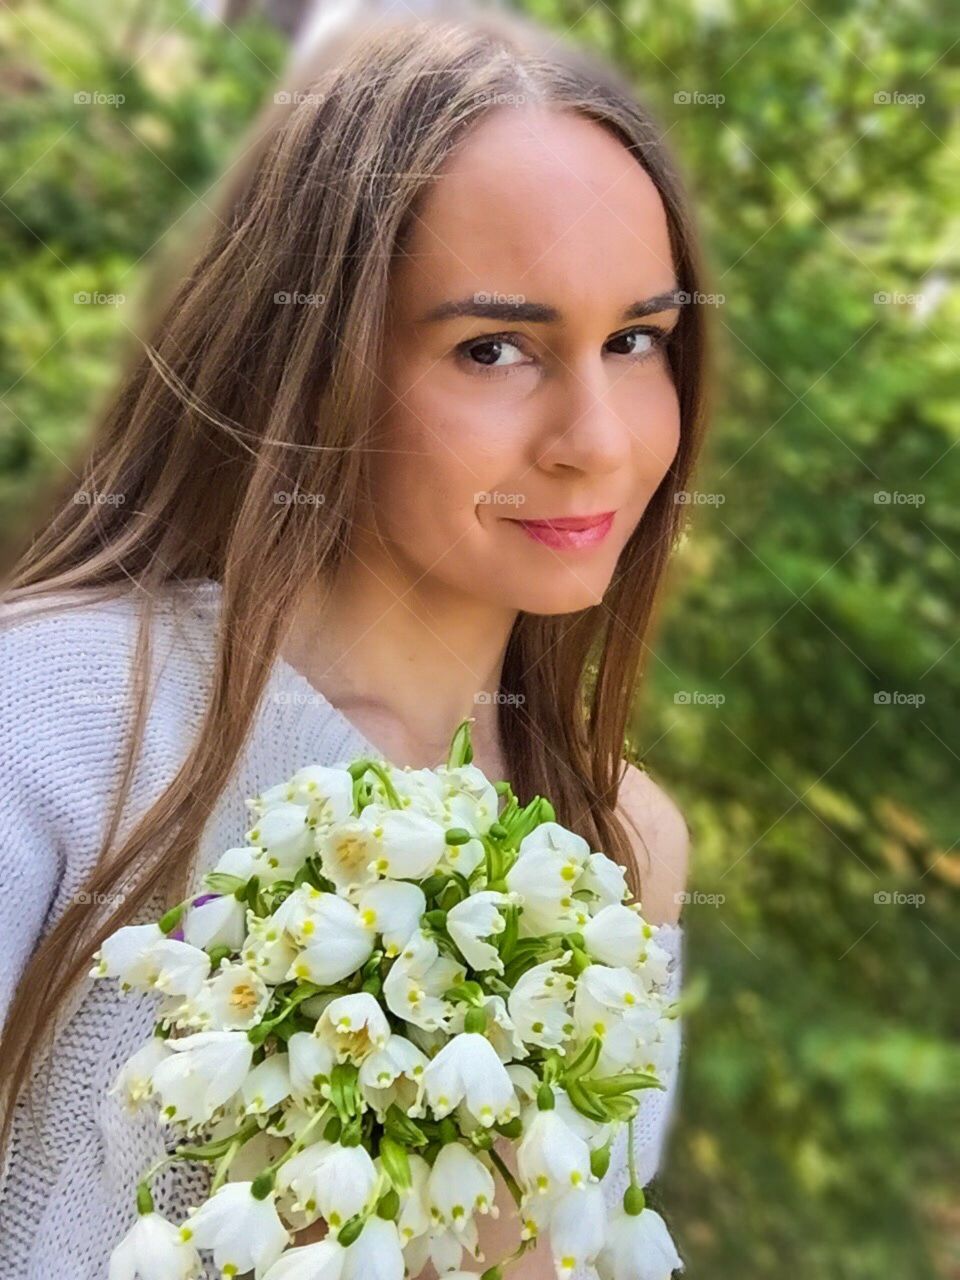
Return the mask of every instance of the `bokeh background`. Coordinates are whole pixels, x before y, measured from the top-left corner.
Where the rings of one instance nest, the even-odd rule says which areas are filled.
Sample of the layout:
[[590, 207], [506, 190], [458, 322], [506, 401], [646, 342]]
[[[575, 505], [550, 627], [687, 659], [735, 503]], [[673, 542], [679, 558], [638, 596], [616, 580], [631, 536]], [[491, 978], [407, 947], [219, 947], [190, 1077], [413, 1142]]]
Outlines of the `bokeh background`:
[[[687, 923], [688, 1004], [681, 1104], [652, 1200], [667, 1215], [693, 1280], [942, 1280], [960, 1277], [960, 950], [958, 814], [960, 671], [958, 633], [960, 145], [960, 30], [953, 5], [792, 0], [526, 0], [521, 9], [623, 67], [663, 126], [693, 193], [708, 253], [718, 375], [713, 424], [632, 730], [638, 753], [683, 807], [694, 839]], [[308, 6], [301, 1], [191, 5], [185, 0], [4, 0], [0, 19], [0, 541], [18, 540], [38, 489], [67, 468], [116, 369], [154, 260], [206, 201], [260, 103], [273, 94]]]

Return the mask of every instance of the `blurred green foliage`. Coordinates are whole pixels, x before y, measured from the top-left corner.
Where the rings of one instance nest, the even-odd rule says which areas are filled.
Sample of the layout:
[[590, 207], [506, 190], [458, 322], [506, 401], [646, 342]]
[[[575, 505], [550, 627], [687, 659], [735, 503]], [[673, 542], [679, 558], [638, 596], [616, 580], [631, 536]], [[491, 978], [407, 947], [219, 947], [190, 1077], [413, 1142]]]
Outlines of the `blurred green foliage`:
[[[651, 770], [677, 798], [692, 830], [694, 857], [686, 922], [688, 982], [706, 996], [687, 1016], [682, 1099], [664, 1172], [653, 1189], [694, 1276], [722, 1280], [919, 1280], [960, 1276], [958, 969], [957, 733], [958, 389], [959, 57], [949, 5], [678, 0], [668, 7], [641, 0], [527, 0], [523, 8], [620, 65], [657, 116], [685, 172], [708, 250], [719, 387], [713, 425], [633, 734]], [[121, 4], [102, 16], [75, 0], [0, 11], [0, 265], [0, 489], [2, 530], [16, 521], [14, 504], [82, 438], [92, 404], [111, 382], [127, 304], [76, 303], [76, 293], [131, 296], [153, 249], [216, 178], [284, 59], [280, 37], [254, 20], [231, 32], [175, 3]], [[122, 104], [73, 101], [90, 92], [124, 95]]]

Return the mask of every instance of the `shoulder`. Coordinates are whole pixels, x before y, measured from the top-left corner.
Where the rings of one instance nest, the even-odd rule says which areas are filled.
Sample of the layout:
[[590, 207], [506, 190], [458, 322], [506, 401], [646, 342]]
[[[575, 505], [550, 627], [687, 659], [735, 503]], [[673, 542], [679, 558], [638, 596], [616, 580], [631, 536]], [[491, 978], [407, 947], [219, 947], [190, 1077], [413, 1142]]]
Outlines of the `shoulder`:
[[679, 919], [688, 874], [690, 835], [684, 816], [675, 801], [642, 768], [626, 763], [617, 798], [617, 811], [634, 843], [634, 851], [642, 893], [643, 916], [652, 923], [676, 923]]

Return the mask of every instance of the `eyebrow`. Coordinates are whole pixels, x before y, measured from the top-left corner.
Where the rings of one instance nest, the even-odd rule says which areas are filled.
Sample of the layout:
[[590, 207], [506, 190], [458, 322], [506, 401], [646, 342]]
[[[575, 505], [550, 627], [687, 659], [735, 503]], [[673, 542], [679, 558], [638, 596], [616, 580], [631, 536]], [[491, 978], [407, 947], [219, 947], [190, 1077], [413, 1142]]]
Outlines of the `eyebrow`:
[[[420, 323], [434, 323], [467, 316], [510, 321], [525, 321], [535, 323], [555, 323], [563, 320], [563, 313], [552, 305], [528, 301], [517, 302], [484, 300], [485, 295], [480, 294], [460, 300], [443, 302], [432, 308], [420, 318]], [[633, 303], [624, 310], [621, 317], [622, 323], [667, 310], [679, 309], [683, 304], [682, 298], [678, 297], [679, 289], [672, 290]]]

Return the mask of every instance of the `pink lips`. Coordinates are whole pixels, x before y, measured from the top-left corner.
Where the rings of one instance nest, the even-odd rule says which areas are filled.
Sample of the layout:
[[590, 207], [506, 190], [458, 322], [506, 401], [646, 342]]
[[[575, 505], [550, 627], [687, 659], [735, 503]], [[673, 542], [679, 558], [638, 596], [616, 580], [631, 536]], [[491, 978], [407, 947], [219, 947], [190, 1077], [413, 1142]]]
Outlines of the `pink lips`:
[[575, 549], [591, 547], [601, 542], [612, 526], [615, 512], [607, 512], [596, 516], [578, 517], [565, 517], [540, 521], [530, 521], [514, 520], [532, 539], [557, 549]]

